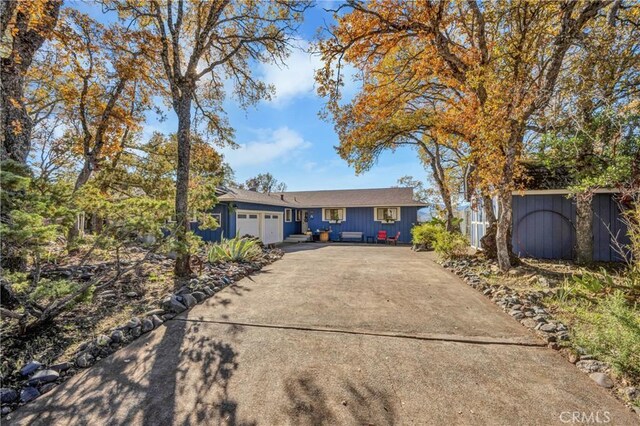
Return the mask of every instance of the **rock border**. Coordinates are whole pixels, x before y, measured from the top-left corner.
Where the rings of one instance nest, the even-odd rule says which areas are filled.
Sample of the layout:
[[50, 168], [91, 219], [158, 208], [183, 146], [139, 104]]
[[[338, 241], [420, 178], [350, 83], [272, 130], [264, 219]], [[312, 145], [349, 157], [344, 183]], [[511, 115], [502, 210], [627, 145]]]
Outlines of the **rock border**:
[[177, 315], [208, 299], [218, 292], [243, 278], [259, 271], [264, 267], [282, 258], [285, 252], [280, 249], [268, 249], [260, 260], [248, 263], [228, 263], [217, 265], [219, 269], [225, 269], [220, 275], [213, 276], [206, 274], [190, 280], [187, 285], [157, 301], [158, 308], [149, 311], [138, 317], [133, 317], [126, 323], [116, 327], [106, 333], [81, 343], [73, 357], [73, 361], [59, 363], [46, 366], [35, 360], [28, 362], [17, 374], [21, 377], [22, 385], [20, 389], [0, 387], [0, 413], [3, 417], [19, 407], [32, 401], [56, 387], [80, 371], [90, 367], [97, 362], [129, 344], [144, 334], [152, 331]]
[[[561, 353], [567, 360], [592, 379], [598, 385], [610, 390], [622, 402], [640, 417], [640, 408], [623, 399], [623, 395], [632, 400], [640, 397], [640, 388], [632, 386], [626, 386], [618, 381], [611, 375], [612, 369], [610, 365], [597, 359], [593, 356], [578, 348], [578, 353], [566, 347], [570, 343], [571, 337], [568, 327], [560, 321], [553, 318], [542, 302], [543, 298], [555, 295], [555, 290], [551, 289], [540, 291], [518, 291], [504, 285], [489, 284], [484, 278], [474, 272], [471, 267], [485, 267], [489, 270], [497, 270], [496, 264], [489, 261], [475, 258], [467, 259], [437, 261], [442, 267], [458, 276], [471, 287], [479, 291], [500, 307], [523, 326], [531, 330], [540, 338], [546, 342], [548, 347]], [[515, 269], [512, 275], [517, 275], [519, 271]]]

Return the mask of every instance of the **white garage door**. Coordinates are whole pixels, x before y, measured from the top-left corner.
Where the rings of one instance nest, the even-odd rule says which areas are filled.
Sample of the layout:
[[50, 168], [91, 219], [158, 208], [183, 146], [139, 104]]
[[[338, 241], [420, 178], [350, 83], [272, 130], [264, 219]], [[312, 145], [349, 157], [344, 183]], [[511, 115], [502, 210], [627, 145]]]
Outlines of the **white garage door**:
[[273, 213], [264, 213], [264, 234], [263, 242], [266, 244], [281, 242], [282, 240], [280, 233], [280, 224], [282, 220], [281, 214]]
[[237, 221], [236, 228], [239, 236], [251, 235], [256, 237], [261, 238], [260, 229], [260, 219], [259, 214], [255, 213], [245, 213], [237, 212]]

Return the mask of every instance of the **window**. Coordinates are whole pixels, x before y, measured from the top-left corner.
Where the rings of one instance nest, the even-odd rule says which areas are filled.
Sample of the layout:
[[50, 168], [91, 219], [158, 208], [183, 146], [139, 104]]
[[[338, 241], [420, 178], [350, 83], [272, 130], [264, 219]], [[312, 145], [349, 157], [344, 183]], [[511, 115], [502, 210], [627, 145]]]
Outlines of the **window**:
[[258, 215], [256, 214], [250, 214], [249, 217], [251, 219], [257, 219], [258, 217]]
[[285, 209], [285, 213], [284, 211], [285, 217], [285, 222], [291, 222], [292, 220], [292, 209]]
[[237, 217], [239, 219], [246, 219], [247, 217], [247, 215], [245, 214], [238, 214]]
[[296, 222], [300, 222], [302, 219], [302, 210], [298, 210], [300, 209], [296, 210], [295, 219]]
[[221, 213], [212, 213], [212, 217], [216, 220], [216, 223], [220, 226], [222, 226], [222, 217]]
[[340, 223], [346, 220], [346, 208], [323, 208], [323, 221], [327, 221], [331, 223]]
[[271, 215], [267, 215], [269, 214], [265, 215], [265, 219], [271, 219]]
[[400, 207], [379, 207], [375, 209], [375, 220], [380, 222], [391, 223], [400, 220]]

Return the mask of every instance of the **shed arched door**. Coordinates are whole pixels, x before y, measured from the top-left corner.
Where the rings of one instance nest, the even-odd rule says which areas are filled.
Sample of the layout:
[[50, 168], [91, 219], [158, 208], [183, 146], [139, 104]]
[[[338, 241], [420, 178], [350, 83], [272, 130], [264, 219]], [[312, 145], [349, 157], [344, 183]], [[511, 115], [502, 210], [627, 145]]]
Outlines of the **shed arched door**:
[[529, 194], [525, 195], [513, 195], [513, 231], [512, 240], [514, 253], [520, 257], [529, 257], [549, 259], [573, 259], [575, 254], [575, 205], [572, 200], [561, 194]]
[[514, 245], [513, 250], [518, 256], [548, 259], [574, 259], [575, 231], [572, 222], [560, 212], [549, 210], [537, 210], [526, 213], [515, 225], [514, 230], [513, 241]]

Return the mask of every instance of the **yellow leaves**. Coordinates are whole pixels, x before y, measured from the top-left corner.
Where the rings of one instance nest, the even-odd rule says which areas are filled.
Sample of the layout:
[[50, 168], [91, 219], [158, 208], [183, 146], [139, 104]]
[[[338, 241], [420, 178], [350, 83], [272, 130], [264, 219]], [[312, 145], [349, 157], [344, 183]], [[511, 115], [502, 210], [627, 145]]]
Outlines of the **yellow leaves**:
[[14, 135], [19, 135], [22, 133], [23, 129], [22, 124], [21, 122], [17, 120], [13, 120], [11, 123], [11, 130]]

